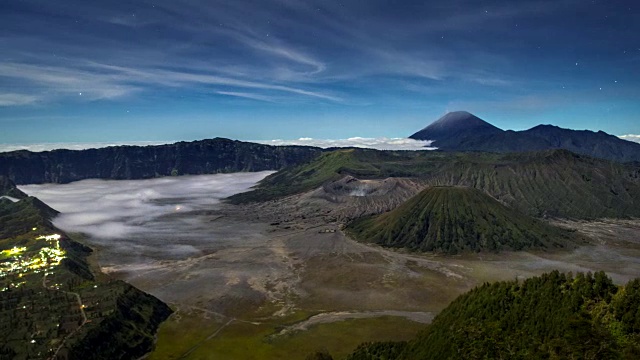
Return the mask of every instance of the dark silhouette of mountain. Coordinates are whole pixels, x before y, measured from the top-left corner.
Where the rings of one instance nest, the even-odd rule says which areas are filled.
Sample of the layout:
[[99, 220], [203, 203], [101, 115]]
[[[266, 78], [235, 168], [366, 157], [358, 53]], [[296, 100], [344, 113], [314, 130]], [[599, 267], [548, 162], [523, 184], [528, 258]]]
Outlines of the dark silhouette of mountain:
[[90, 178], [113, 179], [140, 179], [174, 175], [223, 173], [228, 172], [274, 170], [307, 162], [319, 155], [323, 149], [301, 146], [272, 146], [219, 138], [154, 146], [120, 146], [97, 149], [77, 150], [58, 150], [42, 152], [18, 151], [0, 153], [0, 175], [5, 175], [17, 184], [46, 183], [65, 183]]
[[17, 199], [22, 199], [28, 197], [25, 193], [19, 190], [15, 185], [8, 177], [0, 175], [0, 196], [8, 196]]
[[622, 162], [640, 161], [640, 144], [618, 138], [601, 131], [576, 130], [566, 129], [551, 125], [539, 125], [531, 129], [523, 131], [504, 131], [467, 112], [458, 111], [447, 114], [432, 124], [409, 137], [420, 140], [433, 140], [433, 146], [445, 151], [521, 152], [536, 151], [551, 149], [565, 149], [578, 154]]
[[[30, 232], [33, 227], [54, 231], [55, 229], [50, 220], [59, 213], [35, 197], [30, 197], [18, 190], [11, 182], [6, 180], [6, 178], [0, 177], [0, 185], [4, 182], [8, 186], [0, 192], [0, 196], [6, 195], [20, 200], [16, 202], [5, 199], [0, 199], [0, 231], [0, 239], [11, 238]], [[13, 185], [13, 189], [9, 187]]]
[[461, 139], [490, 136], [502, 133], [502, 130], [466, 111], [458, 111], [448, 113], [430, 125], [410, 136], [410, 138], [421, 140], [435, 140], [434, 146], [441, 148], [446, 148], [455, 146], [460, 143]]
[[521, 281], [517, 280], [484, 284], [458, 297], [434, 319], [433, 323], [419, 333], [415, 339], [405, 342], [364, 343], [345, 359], [352, 360], [477, 359], [637, 359], [640, 352], [638, 340], [640, 336], [640, 279], [632, 280], [624, 286], [616, 286], [604, 272], [571, 275], [553, 272]]
[[479, 190], [471, 188], [444, 186], [437, 186], [428, 188], [395, 209], [384, 214], [355, 220], [346, 228], [347, 232], [359, 240], [389, 247], [405, 248], [420, 251], [429, 251], [453, 254], [468, 251], [482, 251], [519, 250], [531, 248], [558, 248], [571, 247], [578, 237], [566, 230], [557, 228], [508, 208], [493, 198]]

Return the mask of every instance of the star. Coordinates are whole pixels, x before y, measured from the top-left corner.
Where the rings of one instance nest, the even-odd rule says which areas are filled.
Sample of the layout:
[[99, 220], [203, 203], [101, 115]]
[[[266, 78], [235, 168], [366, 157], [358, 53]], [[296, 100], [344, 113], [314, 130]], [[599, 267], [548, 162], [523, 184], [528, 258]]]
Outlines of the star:
[[82, 96], [82, 92], [79, 92], [79, 96]]

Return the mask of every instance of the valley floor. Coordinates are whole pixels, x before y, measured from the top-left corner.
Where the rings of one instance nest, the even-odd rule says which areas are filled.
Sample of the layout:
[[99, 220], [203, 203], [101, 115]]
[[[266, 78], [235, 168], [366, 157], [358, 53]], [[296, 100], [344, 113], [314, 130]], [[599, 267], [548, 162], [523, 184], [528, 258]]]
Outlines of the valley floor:
[[456, 256], [426, 255], [390, 250], [353, 241], [342, 233], [338, 220], [331, 218], [331, 210], [316, 200], [317, 211], [308, 214], [309, 204], [303, 210], [295, 209], [300, 199], [287, 203], [271, 203], [256, 205], [209, 204], [166, 215], [156, 220], [172, 231], [130, 236], [111, 241], [88, 238], [87, 243], [98, 250], [96, 257], [103, 271], [124, 280], [170, 304], [176, 313], [160, 327], [156, 349], [147, 359], [259, 359], [304, 358], [309, 352], [325, 348], [337, 358], [348, 354], [362, 341], [401, 340], [409, 339], [457, 296], [483, 282], [528, 277], [556, 269], [575, 272], [605, 270], [618, 284], [640, 275], [640, 220], [581, 222], [557, 221], [558, 225], [576, 229], [594, 239], [594, 244], [560, 252], [509, 252], [497, 254], [467, 254]]
[[[622, 283], [640, 275], [640, 246], [638, 236], [639, 221], [562, 222], [563, 226], [574, 228], [594, 238], [597, 244], [563, 252], [530, 252], [449, 256], [423, 255], [389, 250], [356, 242], [348, 238], [334, 225], [319, 225], [309, 221], [274, 225], [258, 219], [251, 209], [224, 205], [204, 217], [214, 221], [218, 237], [224, 237], [229, 247], [181, 260], [158, 260], [142, 269], [137, 262], [108, 266], [103, 269], [171, 304], [178, 311], [161, 329], [156, 350], [149, 359], [176, 358], [202, 359], [209, 358], [281, 358], [285, 354], [301, 357], [324, 346], [335, 355], [346, 354], [361, 341], [408, 339], [458, 295], [483, 282], [528, 277], [555, 269], [576, 272], [604, 270], [617, 282]], [[108, 260], [110, 249], [103, 249], [101, 257]]]

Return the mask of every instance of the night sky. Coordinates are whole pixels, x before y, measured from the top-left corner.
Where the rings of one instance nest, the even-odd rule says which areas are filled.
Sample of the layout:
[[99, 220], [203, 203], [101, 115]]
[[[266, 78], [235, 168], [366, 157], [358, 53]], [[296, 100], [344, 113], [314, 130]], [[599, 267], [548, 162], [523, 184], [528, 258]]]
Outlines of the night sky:
[[578, 129], [602, 130], [617, 135], [640, 133], [640, 1], [595, 0], [507, 1], [453, 0], [444, 1], [216, 0], [196, 1], [0, 0], [0, 143], [174, 140], [194, 140], [218, 136], [240, 139], [346, 138], [354, 136], [377, 137], [406, 137], [449, 111], [467, 110], [504, 129], [525, 129], [543, 123]]

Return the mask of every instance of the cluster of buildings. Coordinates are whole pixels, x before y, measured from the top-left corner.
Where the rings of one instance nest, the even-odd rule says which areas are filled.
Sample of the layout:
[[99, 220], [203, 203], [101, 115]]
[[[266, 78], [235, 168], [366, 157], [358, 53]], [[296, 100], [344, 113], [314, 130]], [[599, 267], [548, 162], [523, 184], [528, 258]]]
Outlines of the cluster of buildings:
[[[65, 257], [65, 252], [60, 246], [60, 241], [61, 236], [57, 234], [38, 236], [35, 240], [46, 241], [48, 246], [40, 247], [38, 251], [28, 251], [27, 247], [15, 247], [6, 250], [2, 250], [3, 259], [0, 263], [0, 279], [16, 273], [20, 278], [27, 274], [34, 273], [39, 273], [53, 268], [59, 265]], [[13, 283], [14, 288], [24, 282]], [[8, 289], [3, 287], [2, 292]]]

